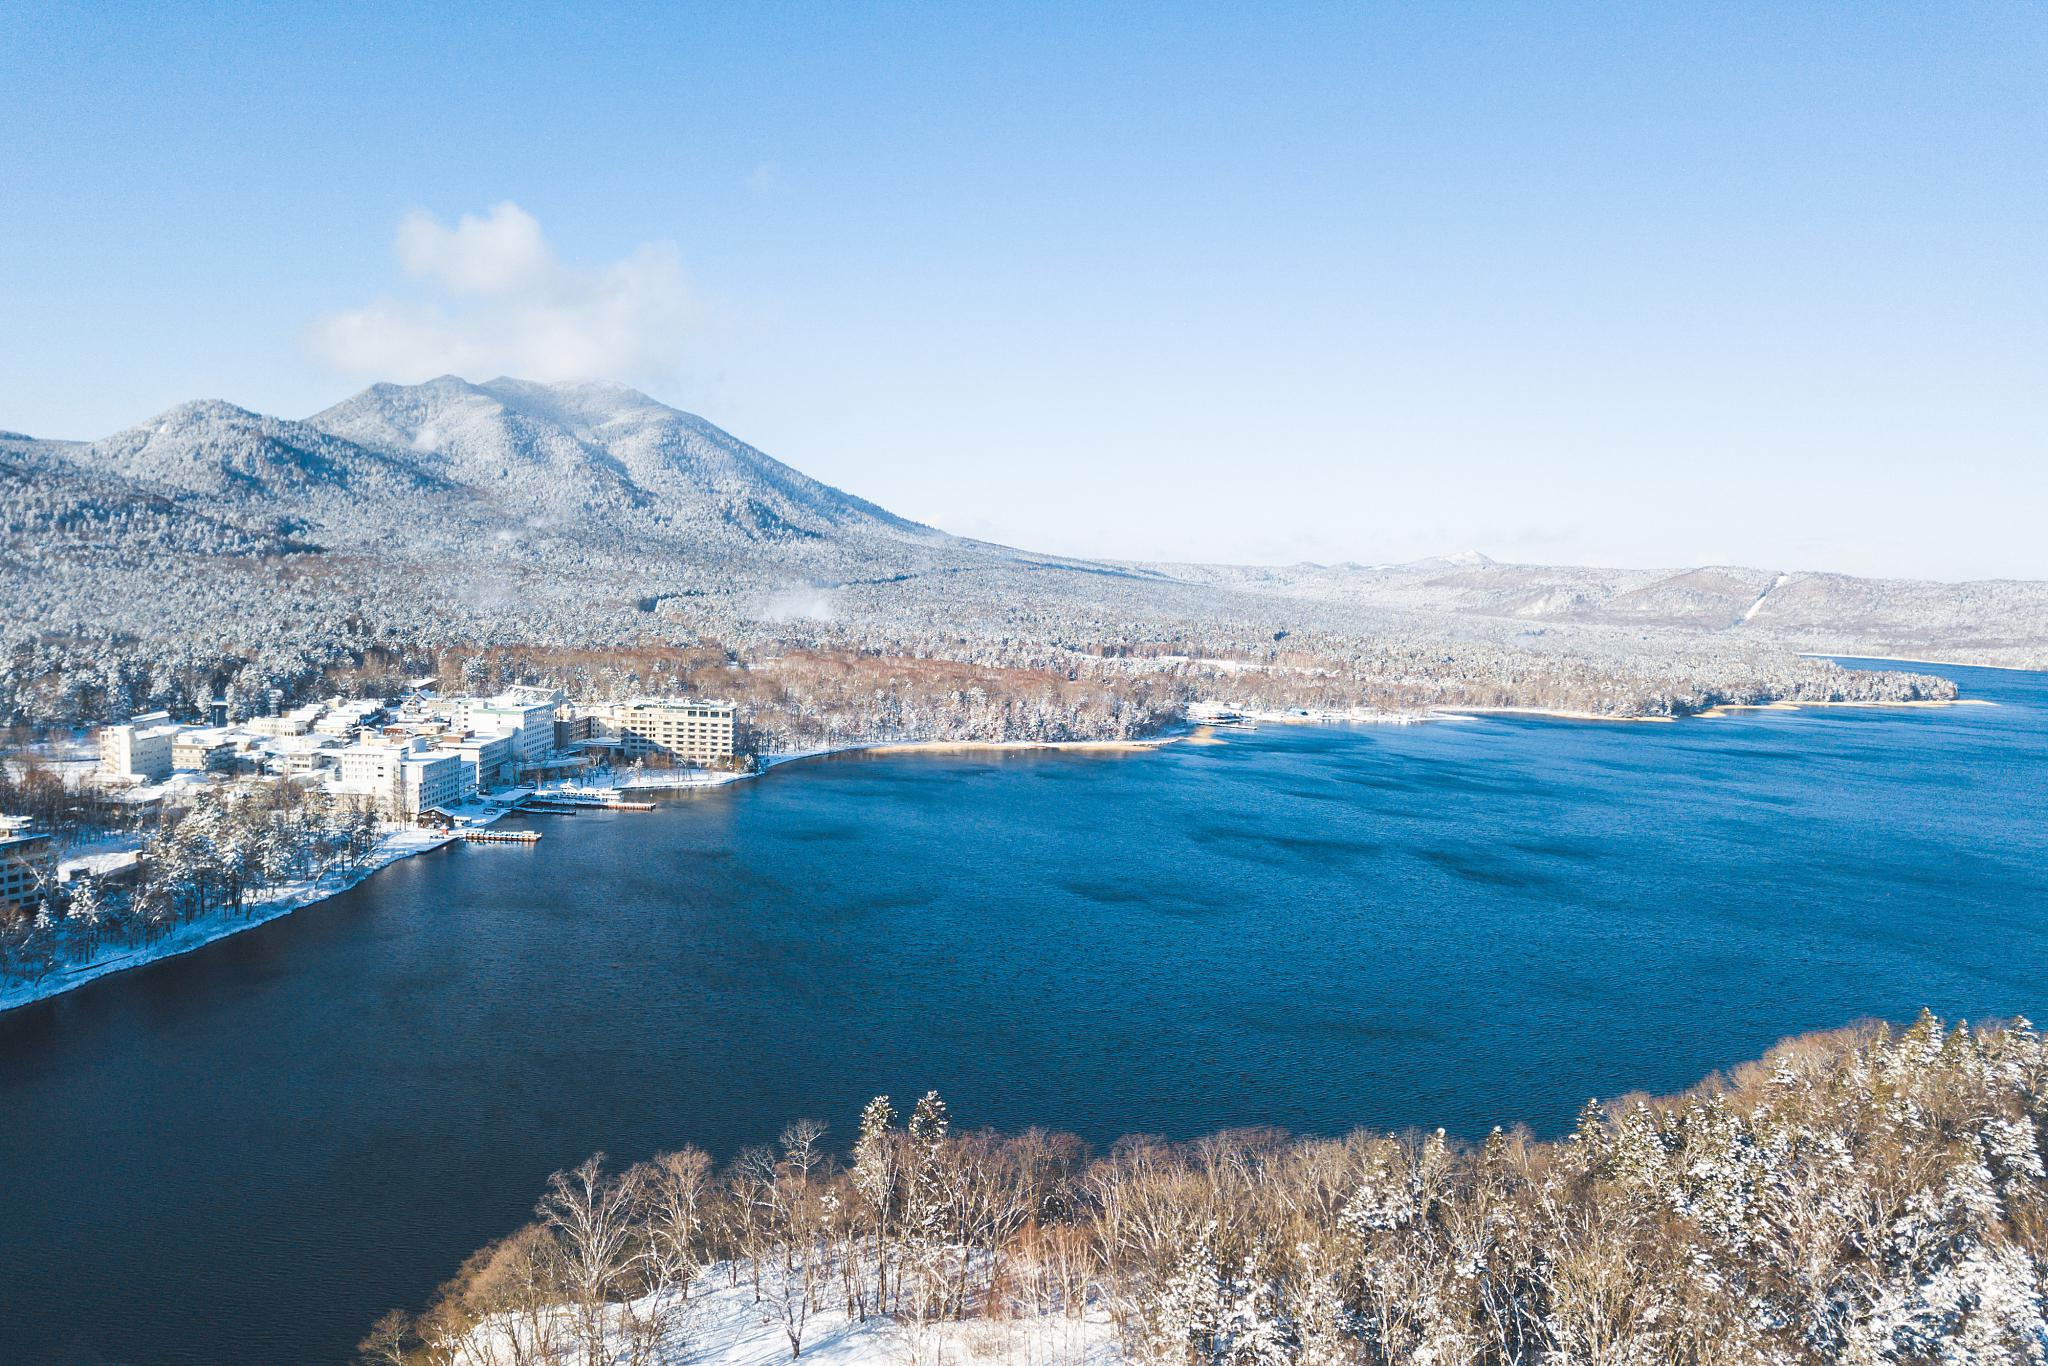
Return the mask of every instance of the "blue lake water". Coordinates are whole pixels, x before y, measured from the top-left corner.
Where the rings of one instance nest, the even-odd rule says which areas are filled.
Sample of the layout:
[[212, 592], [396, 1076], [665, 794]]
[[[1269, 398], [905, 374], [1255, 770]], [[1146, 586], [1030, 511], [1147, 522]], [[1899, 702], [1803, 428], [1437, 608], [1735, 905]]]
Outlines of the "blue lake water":
[[1555, 1135], [1590, 1096], [1680, 1089], [1793, 1033], [1932, 1009], [1970, 1018], [2048, 1013], [2048, 676], [1955, 669], [1967, 692], [1999, 707], [1752, 713], [1665, 726], [1494, 718], [1402, 728], [1277, 727], [1145, 753], [843, 757], [635, 812], [538, 819], [540, 846], [463, 848], [406, 861], [339, 899], [193, 954], [0, 1017], [0, 1362], [338, 1362], [381, 1308], [420, 1305], [471, 1249], [522, 1221], [548, 1172], [600, 1148], [625, 1161], [689, 1141], [724, 1155], [808, 1114], [846, 1138], [864, 1098], [941, 1088], [962, 1124], [1067, 1128], [1092, 1141], [1262, 1123], [1315, 1132], [1439, 1125], [1466, 1137], [1518, 1122]]

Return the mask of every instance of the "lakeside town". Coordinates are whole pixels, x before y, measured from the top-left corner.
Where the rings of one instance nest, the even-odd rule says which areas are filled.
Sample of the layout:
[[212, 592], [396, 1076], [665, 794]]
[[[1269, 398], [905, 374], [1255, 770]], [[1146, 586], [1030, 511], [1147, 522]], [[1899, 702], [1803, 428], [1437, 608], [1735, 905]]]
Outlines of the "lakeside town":
[[561, 689], [520, 685], [489, 696], [439, 696], [423, 678], [394, 700], [339, 696], [286, 708], [274, 693], [257, 708], [223, 696], [201, 720], [179, 721], [162, 709], [100, 728], [91, 738], [29, 747], [0, 766], [0, 1009], [41, 998], [109, 970], [182, 951], [338, 891], [392, 860], [455, 841], [533, 842], [538, 834], [487, 829], [513, 811], [557, 812], [592, 806], [625, 807], [629, 789], [701, 786], [753, 773], [757, 759], [736, 749], [734, 704], [701, 698], [653, 697], [598, 703], [571, 701]]

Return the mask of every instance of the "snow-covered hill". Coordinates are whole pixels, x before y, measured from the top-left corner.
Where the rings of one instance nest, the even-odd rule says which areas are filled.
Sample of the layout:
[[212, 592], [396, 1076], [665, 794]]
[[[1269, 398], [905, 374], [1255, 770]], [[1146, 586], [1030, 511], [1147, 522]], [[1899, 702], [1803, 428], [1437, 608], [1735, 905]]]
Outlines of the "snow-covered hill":
[[1664, 629], [1836, 652], [2048, 665], [2048, 582], [2007, 580], [1960, 583], [1869, 579], [1837, 574], [1726, 566], [1645, 570], [1503, 563], [1470, 553], [1393, 565], [1330, 565], [1254, 566], [1149, 564], [1142, 567], [1179, 580], [1288, 598], [1424, 614], [1487, 618], [1557, 625]]
[[341, 491], [361, 502], [400, 500], [442, 490], [446, 484], [407, 460], [372, 451], [302, 423], [257, 414], [218, 400], [180, 404], [151, 420], [80, 449], [79, 462], [133, 481], [142, 488], [266, 512]]
[[873, 536], [934, 542], [940, 535], [799, 473], [696, 416], [673, 409], [625, 386], [610, 384], [541, 384], [505, 378], [480, 385], [448, 375], [413, 387], [381, 383], [308, 419], [307, 425], [466, 486], [481, 503], [573, 517], [604, 516], [682, 534], [767, 542], [838, 536]]

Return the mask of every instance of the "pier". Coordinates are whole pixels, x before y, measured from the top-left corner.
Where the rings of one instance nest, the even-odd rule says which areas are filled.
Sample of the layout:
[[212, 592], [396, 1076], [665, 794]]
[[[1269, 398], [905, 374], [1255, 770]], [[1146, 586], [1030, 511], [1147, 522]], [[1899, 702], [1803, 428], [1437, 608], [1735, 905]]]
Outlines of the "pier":
[[520, 811], [553, 814], [571, 814], [580, 810], [616, 810], [649, 811], [656, 809], [654, 803], [580, 795], [550, 794], [544, 796], [536, 794], [525, 799], [515, 808]]
[[458, 832], [464, 841], [474, 843], [509, 843], [530, 844], [537, 843], [542, 837], [539, 832], [521, 830], [517, 831], [502, 831], [487, 828], [465, 830]]

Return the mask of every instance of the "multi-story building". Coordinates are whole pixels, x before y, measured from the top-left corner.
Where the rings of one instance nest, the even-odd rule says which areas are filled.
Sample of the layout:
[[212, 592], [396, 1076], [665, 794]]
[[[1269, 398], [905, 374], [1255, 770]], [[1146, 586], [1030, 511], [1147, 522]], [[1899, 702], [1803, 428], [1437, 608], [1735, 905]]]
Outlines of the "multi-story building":
[[159, 783], [173, 772], [173, 742], [180, 729], [171, 723], [167, 712], [159, 711], [137, 716], [127, 723], [103, 727], [99, 734], [99, 772], [103, 777]]
[[541, 761], [553, 749], [555, 709], [562, 699], [559, 690], [524, 687], [517, 687], [489, 698], [452, 698], [445, 703], [448, 717], [457, 728], [483, 733], [503, 733], [515, 736], [514, 749], [516, 765], [523, 768]]
[[325, 711], [324, 705], [316, 703], [299, 707], [280, 715], [251, 718], [244, 727], [254, 734], [271, 737], [294, 736], [310, 733]]
[[337, 767], [336, 755], [341, 747], [341, 740], [330, 736], [310, 735], [278, 738], [263, 745], [265, 767], [273, 774], [289, 777], [301, 776]]
[[398, 817], [408, 820], [431, 808], [443, 808], [459, 805], [464, 799], [465, 775], [471, 771], [460, 754], [441, 750], [423, 750], [410, 753], [401, 766]]
[[32, 833], [12, 822], [0, 828], [0, 912], [18, 914], [28, 909], [45, 890], [55, 886], [56, 870], [52, 837], [46, 833]]
[[232, 772], [236, 766], [237, 748], [232, 738], [221, 730], [187, 730], [176, 735], [172, 742], [172, 769], [181, 772]]
[[595, 717], [588, 711], [579, 710], [572, 704], [565, 704], [556, 709], [554, 724], [554, 745], [557, 751], [572, 751], [593, 738]]
[[517, 776], [518, 758], [515, 748], [515, 737], [509, 733], [494, 734], [472, 734], [441, 739], [440, 747], [461, 757], [471, 770], [468, 791], [490, 790], [514, 780]]
[[597, 718], [600, 727], [625, 760], [650, 759], [674, 763], [713, 764], [729, 761], [734, 753], [734, 706], [728, 702], [704, 700], [650, 698], [615, 704]]
[[347, 746], [333, 752], [337, 772], [336, 787], [343, 794], [370, 798], [380, 812], [392, 813], [399, 803], [399, 771], [405, 759], [406, 748], [392, 741], [374, 740]]
[[463, 798], [464, 764], [458, 753], [433, 749], [425, 736], [406, 736], [362, 742], [334, 751], [338, 776], [334, 789], [341, 794], [360, 796], [374, 802], [380, 813], [391, 819], [411, 819], [428, 807], [459, 804]]

